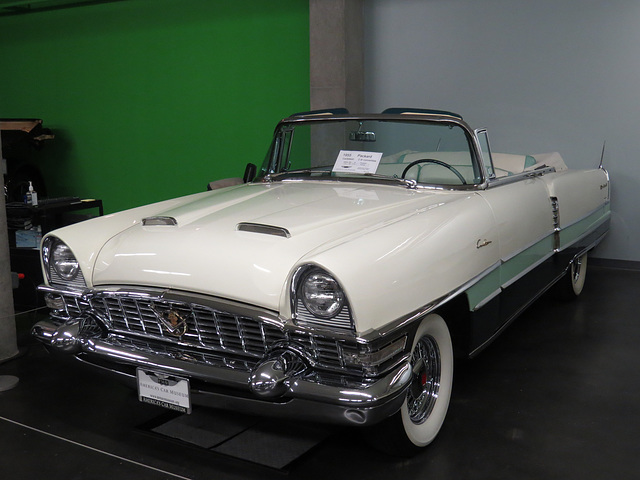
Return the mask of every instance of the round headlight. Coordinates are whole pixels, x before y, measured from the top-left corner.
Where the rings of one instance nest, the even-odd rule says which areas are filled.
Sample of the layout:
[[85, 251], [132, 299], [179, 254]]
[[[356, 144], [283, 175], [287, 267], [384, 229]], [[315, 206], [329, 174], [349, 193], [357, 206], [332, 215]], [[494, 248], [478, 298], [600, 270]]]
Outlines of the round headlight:
[[310, 313], [317, 317], [329, 319], [339, 314], [345, 303], [345, 295], [338, 283], [335, 279], [325, 272], [313, 271], [308, 274], [303, 280], [301, 286], [301, 298], [304, 305]]
[[79, 264], [75, 257], [68, 246], [61, 242], [57, 242], [53, 247], [51, 251], [51, 263], [58, 274], [62, 279], [70, 281], [75, 279], [79, 271]]

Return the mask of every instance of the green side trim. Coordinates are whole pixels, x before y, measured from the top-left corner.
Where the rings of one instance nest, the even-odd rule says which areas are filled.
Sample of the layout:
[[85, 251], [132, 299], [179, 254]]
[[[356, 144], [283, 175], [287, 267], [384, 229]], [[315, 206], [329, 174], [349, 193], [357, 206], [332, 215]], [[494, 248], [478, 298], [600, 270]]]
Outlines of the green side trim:
[[550, 234], [524, 251], [508, 260], [504, 261], [500, 269], [500, 276], [501, 286], [504, 287], [513, 282], [525, 272], [547, 258], [554, 251], [554, 235]]
[[608, 218], [611, 214], [610, 208], [610, 204], [605, 204], [581, 220], [567, 227], [560, 230], [559, 235], [559, 245], [558, 249], [562, 250], [570, 246], [591, 230], [595, 228]]
[[468, 296], [469, 306], [471, 311], [477, 309], [479, 305], [489, 299], [495, 294], [500, 293], [500, 267], [493, 270], [483, 277], [477, 282], [466, 290], [467, 298]]
[[[482, 276], [465, 291], [469, 301], [469, 306], [471, 311], [477, 310], [511, 284], [536, 267], [554, 254], [554, 242], [557, 235], [553, 232], [520, 253], [505, 261], [501, 261], [500, 265]], [[584, 218], [558, 232], [559, 244], [558, 251], [569, 247], [600, 225], [610, 217], [611, 213], [609, 204], [605, 204]]]
[[485, 275], [465, 291], [469, 301], [469, 306], [471, 311], [478, 309], [498, 294], [505, 288], [548, 258], [554, 252], [554, 235], [550, 234], [515, 256], [505, 261], [501, 261], [500, 266]]

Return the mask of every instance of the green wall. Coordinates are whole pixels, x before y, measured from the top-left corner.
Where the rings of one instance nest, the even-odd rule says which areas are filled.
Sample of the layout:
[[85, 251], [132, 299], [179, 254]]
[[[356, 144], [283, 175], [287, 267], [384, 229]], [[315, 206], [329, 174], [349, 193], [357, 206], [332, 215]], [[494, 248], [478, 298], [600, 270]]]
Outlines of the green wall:
[[209, 181], [232, 176], [242, 176], [246, 162], [262, 163], [276, 121], [292, 112], [309, 109], [309, 2], [297, 0], [231, 2], [220, 0], [133, 0], [0, 18], [0, 117], [42, 118], [45, 126], [53, 129], [56, 136], [36, 156], [45, 177], [50, 196], [71, 195], [103, 199], [106, 213], [203, 190]]

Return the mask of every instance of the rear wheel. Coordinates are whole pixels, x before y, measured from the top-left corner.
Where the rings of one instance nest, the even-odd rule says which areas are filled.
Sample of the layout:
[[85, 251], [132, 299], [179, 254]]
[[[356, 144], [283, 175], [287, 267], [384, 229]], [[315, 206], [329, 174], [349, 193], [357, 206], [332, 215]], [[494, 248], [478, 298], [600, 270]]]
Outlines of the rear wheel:
[[433, 441], [440, 430], [446, 416], [451, 393], [453, 373], [453, 352], [451, 338], [445, 321], [439, 315], [430, 315], [421, 322], [414, 340], [411, 360], [412, 378], [406, 394], [405, 400], [399, 412], [375, 427], [373, 434], [370, 438], [376, 447], [391, 453], [403, 456], [409, 456]]
[[567, 273], [558, 283], [556, 292], [560, 298], [566, 300], [570, 300], [575, 298], [580, 295], [584, 287], [586, 278], [588, 254], [586, 252], [580, 256], [577, 257], [572, 261]]
[[573, 293], [577, 296], [581, 294], [585, 283], [587, 270], [587, 264], [588, 256], [586, 252], [583, 255], [577, 258], [572, 262], [570, 270], [570, 274], [571, 278], [570, 280]]

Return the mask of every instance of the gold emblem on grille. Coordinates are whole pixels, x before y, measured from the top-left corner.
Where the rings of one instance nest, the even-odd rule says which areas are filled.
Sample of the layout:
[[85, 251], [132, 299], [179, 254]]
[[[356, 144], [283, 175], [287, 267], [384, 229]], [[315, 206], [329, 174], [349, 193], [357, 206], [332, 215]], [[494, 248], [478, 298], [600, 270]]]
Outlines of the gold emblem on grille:
[[151, 308], [158, 319], [161, 328], [167, 333], [175, 337], [180, 337], [184, 335], [188, 329], [187, 316], [182, 315], [179, 311], [174, 308], [170, 308], [167, 310], [160, 310], [157, 305], [152, 305]]

